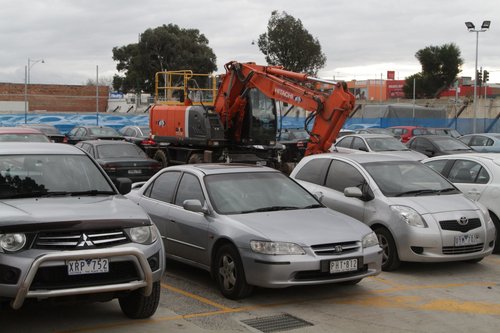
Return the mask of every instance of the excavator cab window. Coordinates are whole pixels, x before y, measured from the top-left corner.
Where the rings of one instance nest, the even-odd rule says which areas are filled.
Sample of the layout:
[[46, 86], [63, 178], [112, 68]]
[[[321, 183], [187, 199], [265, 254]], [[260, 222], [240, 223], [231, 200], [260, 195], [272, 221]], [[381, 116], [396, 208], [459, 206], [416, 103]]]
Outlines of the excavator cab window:
[[252, 144], [261, 144], [268, 145], [276, 140], [276, 135], [277, 121], [275, 101], [272, 99], [266, 96], [257, 89], [250, 89], [248, 96], [248, 101], [247, 105], [246, 120], [250, 124], [242, 128], [248, 128], [248, 133], [243, 133], [242, 138], [246, 138]]

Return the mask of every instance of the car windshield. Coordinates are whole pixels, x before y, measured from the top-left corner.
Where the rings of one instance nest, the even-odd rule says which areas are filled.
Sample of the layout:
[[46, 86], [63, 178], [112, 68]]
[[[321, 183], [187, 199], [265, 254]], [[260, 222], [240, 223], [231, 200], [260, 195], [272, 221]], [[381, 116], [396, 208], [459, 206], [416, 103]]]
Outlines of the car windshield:
[[50, 140], [46, 136], [42, 134], [32, 133], [10, 133], [8, 134], [0, 134], [0, 141], [3, 142], [50, 142]]
[[104, 127], [101, 127], [97, 128], [90, 128], [90, 132], [94, 135], [101, 136], [120, 136], [120, 135], [117, 131], [112, 128]]
[[216, 211], [220, 214], [240, 214], [269, 211], [301, 209], [307, 208], [322, 207], [315, 197], [305, 190], [292, 180], [283, 174], [275, 172], [247, 172], [245, 173], [237, 173], [210, 175], [206, 176], [204, 180], [206, 185], [210, 200]]
[[138, 157], [145, 158], [148, 156], [136, 145], [123, 143], [125, 144], [104, 144], [96, 146], [98, 158], [113, 158], [128, 157], [132, 157], [136, 158]]
[[393, 161], [385, 162], [372, 162], [363, 164], [364, 167], [374, 180], [384, 195], [388, 197], [407, 196], [432, 195], [454, 194], [459, 192], [450, 182], [428, 167], [419, 162], [407, 161]]
[[139, 129], [141, 129], [143, 136], [149, 136], [151, 132], [150, 128], [148, 127], [142, 127]]
[[0, 199], [31, 197], [37, 197], [55, 195], [74, 195], [84, 193], [95, 195], [101, 193], [113, 194], [114, 190], [101, 172], [88, 156], [84, 155], [4, 155], [0, 157]]
[[367, 138], [366, 140], [368, 144], [369, 147], [374, 151], [402, 151], [409, 150], [407, 147], [398, 140], [392, 137], [388, 137], [386, 138]]
[[438, 139], [434, 140], [434, 142], [439, 148], [440, 149], [444, 151], [463, 150], [471, 150], [471, 148], [462, 142], [458, 140], [450, 138], [440, 138], [442, 139]]

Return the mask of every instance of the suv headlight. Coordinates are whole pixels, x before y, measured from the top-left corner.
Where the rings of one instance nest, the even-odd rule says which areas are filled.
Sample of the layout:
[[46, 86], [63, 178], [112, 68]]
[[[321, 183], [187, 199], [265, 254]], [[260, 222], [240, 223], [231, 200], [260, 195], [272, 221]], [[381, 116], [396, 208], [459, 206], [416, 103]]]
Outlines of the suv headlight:
[[150, 225], [152, 226], [145, 226], [137, 227], [126, 229], [129, 236], [132, 241], [136, 243], [145, 244], [151, 244], [155, 242], [157, 240], [158, 236], [157, 232], [154, 225]]
[[10, 252], [14, 252], [18, 251], [22, 249], [26, 243], [26, 235], [23, 233], [10, 233], [6, 234], [0, 234], [0, 252], [4, 252], [5, 251]]
[[396, 206], [391, 206], [392, 211], [396, 213], [401, 220], [411, 226], [417, 227], [426, 228], [428, 227], [426, 223], [418, 212], [412, 208], [411, 208], [407, 206], [400, 206], [394, 205]]
[[282, 242], [260, 241], [251, 241], [250, 244], [252, 251], [263, 254], [276, 255], [304, 255], [305, 253], [304, 249], [300, 246], [294, 243]]
[[365, 248], [378, 245], [379, 244], [377, 235], [373, 232], [370, 233], [363, 237], [362, 242], [362, 247]]

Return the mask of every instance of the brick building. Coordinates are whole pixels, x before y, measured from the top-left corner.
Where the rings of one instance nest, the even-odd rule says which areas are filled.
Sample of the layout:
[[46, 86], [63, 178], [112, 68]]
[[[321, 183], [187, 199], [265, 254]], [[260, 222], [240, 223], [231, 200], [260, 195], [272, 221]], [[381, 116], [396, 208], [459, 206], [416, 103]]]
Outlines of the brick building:
[[[0, 105], [4, 102], [10, 102], [6, 105], [22, 104], [24, 109], [24, 102], [26, 97], [28, 101], [28, 111], [67, 112], [96, 112], [96, 87], [84, 85], [64, 85], [42, 84], [29, 84], [26, 96], [25, 94], [25, 85], [13, 83], [0, 83]], [[105, 86], [99, 86], [99, 110], [105, 112], [107, 108], [109, 91], [109, 87]], [[16, 111], [14, 110], [8, 110], [4, 107], [2, 111]]]

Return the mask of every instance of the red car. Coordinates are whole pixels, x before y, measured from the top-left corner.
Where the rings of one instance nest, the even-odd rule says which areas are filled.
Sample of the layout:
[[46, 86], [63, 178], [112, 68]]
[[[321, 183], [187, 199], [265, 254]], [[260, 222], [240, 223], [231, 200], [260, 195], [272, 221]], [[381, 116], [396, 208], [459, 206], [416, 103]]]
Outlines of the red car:
[[0, 127], [0, 142], [50, 142], [50, 139], [44, 134], [40, 131], [32, 128], [12, 127]]
[[412, 137], [417, 136], [431, 134], [426, 128], [417, 126], [393, 126], [386, 129], [390, 130], [394, 135], [400, 136], [401, 142], [405, 143], [409, 141]]

